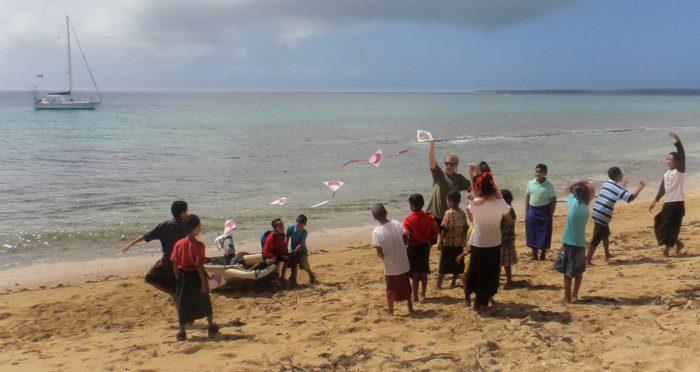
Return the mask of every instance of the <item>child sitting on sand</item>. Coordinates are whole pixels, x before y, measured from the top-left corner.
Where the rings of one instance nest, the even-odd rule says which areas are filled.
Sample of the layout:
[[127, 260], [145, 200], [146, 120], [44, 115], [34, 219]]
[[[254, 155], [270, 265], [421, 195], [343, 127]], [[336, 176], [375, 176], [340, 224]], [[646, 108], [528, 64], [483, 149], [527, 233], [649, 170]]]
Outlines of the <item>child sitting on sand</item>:
[[518, 262], [515, 246], [515, 231], [514, 229], [516, 217], [515, 211], [512, 207], [513, 195], [509, 190], [503, 189], [501, 192], [503, 200], [507, 203], [510, 208], [510, 214], [512, 221], [508, 224], [503, 218], [501, 224], [501, 232], [502, 238], [500, 262], [501, 266], [504, 267], [506, 275], [506, 282], [504, 285], [504, 289], [510, 289], [513, 284], [512, 279], [512, 266]]
[[[289, 247], [290, 255], [294, 256], [295, 260], [291, 263], [292, 273], [292, 277], [290, 277], [291, 286], [296, 286], [297, 263], [300, 268], [308, 273], [310, 282], [313, 285], [316, 281], [315, 276], [311, 269], [308, 258], [309, 255], [306, 243], [308, 232], [305, 227], [307, 223], [307, 218], [304, 214], [297, 216], [296, 224], [289, 227], [286, 232], [286, 243]], [[282, 276], [284, 277], [284, 268]]]
[[439, 231], [433, 216], [423, 211], [424, 199], [421, 194], [412, 194], [409, 199], [411, 214], [404, 219], [403, 226], [407, 236], [406, 242], [412, 282], [413, 296], [413, 301], [418, 301], [419, 286], [422, 282], [421, 301], [425, 301], [428, 276], [430, 272], [429, 263], [429, 259], [431, 243], [437, 236]]
[[394, 306], [394, 302], [399, 301], [407, 301], [409, 312], [413, 313], [413, 306], [411, 298], [411, 286], [409, 278], [410, 267], [404, 241], [405, 233], [400, 222], [387, 219], [388, 213], [383, 204], [376, 204], [372, 209], [372, 214], [374, 218], [379, 224], [374, 230], [372, 236], [372, 241], [379, 257], [383, 261], [385, 277], [388, 312], [393, 315]]
[[183, 221], [184, 228], [188, 236], [180, 240], [175, 244], [170, 258], [176, 280], [176, 303], [179, 325], [179, 331], [176, 338], [179, 342], [187, 339], [186, 332], [186, 325], [191, 323], [195, 320], [206, 317], [208, 322], [208, 335], [211, 336], [219, 332], [219, 328], [213, 321], [213, 314], [209, 291], [207, 275], [203, 265], [205, 261], [205, 245], [197, 239], [201, 229], [200, 219], [195, 215], [188, 215]]
[[464, 271], [464, 260], [457, 260], [463, 252], [466, 245], [468, 227], [467, 216], [464, 210], [460, 209], [461, 195], [458, 191], [454, 190], [447, 194], [447, 205], [448, 209], [443, 218], [441, 227], [442, 231], [438, 249], [441, 253], [440, 257], [439, 272], [437, 286], [438, 290], [442, 287], [442, 283], [446, 274], [453, 274], [451, 288], [455, 288], [458, 275]]
[[[595, 192], [591, 183], [584, 181], [580, 181], [571, 185], [568, 189], [570, 193], [567, 198], [567, 202], [569, 209], [562, 241], [563, 246], [555, 258], [554, 269], [564, 274], [564, 303], [578, 302], [578, 294], [582, 281], [582, 277], [586, 267], [586, 248], [585, 229], [589, 216], [589, 204]], [[572, 280], [574, 281], [572, 289]]]

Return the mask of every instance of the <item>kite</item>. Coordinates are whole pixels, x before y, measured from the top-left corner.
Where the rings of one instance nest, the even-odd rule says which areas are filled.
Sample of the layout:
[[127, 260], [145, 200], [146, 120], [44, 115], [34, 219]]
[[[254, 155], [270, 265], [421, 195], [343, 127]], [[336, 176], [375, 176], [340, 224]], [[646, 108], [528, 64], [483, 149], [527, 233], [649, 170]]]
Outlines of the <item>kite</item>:
[[268, 204], [271, 205], [280, 205], [280, 206], [284, 205], [288, 202], [288, 198], [284, 197], [282, 197]]
[[336, 180], [331, 180], [323, 182], [325, 185], [332, 190], [332, 196], [334, 197], [337, 190], [341, 188], [344, 184], [344, 182]]
[[379, 167], [383, 159], [382, 149], [378, 149], [368, 160], [351, 160], [340, 166], [341, 169], [343, 169], [350, 164], [355, 163], [368, 163], [374, 165], [375, 167]]
[[327, 201], [324, 201], [315, 205], [311, 206], [311, 208], [314, 208], [322, 206], [330, 202], [330, 200], [325, 200]]
[[[434, 141], [432, 134], [426, 131], [422, 130], [417, 130], [417, 142], [420, 143]], [[396, 152], [395, 153], [396, 156], [407, 152], [411, 150], [413, 145], [409, 145], [409, 146]]]

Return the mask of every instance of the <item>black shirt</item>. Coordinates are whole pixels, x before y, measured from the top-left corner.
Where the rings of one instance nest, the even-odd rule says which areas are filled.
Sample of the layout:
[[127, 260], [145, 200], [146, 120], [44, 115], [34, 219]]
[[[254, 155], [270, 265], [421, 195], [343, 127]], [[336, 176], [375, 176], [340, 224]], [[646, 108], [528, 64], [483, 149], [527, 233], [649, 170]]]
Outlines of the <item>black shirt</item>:
[[186, 237], [187, 235], [184, 230], [182, 221], [173, 219], [164, 222], [155, 227], [152, 231], [144, 234], [145, 241], [149, 242], [153, 240], [160, 240], [163, 254], [162, 260], [169, 262], [173, 248], [176, 242]]

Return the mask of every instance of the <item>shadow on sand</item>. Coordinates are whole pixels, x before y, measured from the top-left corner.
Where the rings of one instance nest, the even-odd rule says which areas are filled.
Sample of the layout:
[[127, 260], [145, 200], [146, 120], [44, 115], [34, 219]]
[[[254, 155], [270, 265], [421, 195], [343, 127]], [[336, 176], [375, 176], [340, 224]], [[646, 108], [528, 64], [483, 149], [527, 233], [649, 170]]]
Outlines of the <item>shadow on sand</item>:
[[572, 318], [571, 313], [567, 311], [560, 312], [540, 309], [537, 306], [525, 303], [503, 302], [499, 302], [491, 311], [488, 316], [495, 318], [508, 319], [524, 319], [529, 317], [532, 321], [545, 323], [548, 322], [555, 322], [565, 324], [571, 323]]

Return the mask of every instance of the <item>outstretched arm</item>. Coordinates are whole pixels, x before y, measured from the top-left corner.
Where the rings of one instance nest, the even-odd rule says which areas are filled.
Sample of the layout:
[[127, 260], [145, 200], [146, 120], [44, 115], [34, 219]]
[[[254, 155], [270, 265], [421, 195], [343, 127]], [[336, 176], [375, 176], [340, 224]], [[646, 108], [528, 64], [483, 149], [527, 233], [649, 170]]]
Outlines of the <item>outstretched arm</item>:
[[639, 185], [637, 189], [633, 193], [628, 202], [631, 202], [636, 199], [640, 192], [644, 189], [645, 185], [645, 182], [643, 181], [639, 181]]
[[686, 168], [685, 159], [686, 158], [684, 148], [679, 137], [676, 133], [672, 132], [668, 135], [677, 141], [673, 144], [676, 148], [678, 155], [676, 161], [676, 167], [679, 173], [684, 173]]
[[432, 170], [438, 167], [436, 156], [435, 141], [430, 141], [429, 154], [429, 161], [430, 169]]
[[124, 247], [122, 249], [123, 252], [125, 252], [129, 251], [131, 247], [145, 240], [145, 236], [143, 235], [141, 235], [141, 236], [135, 239]]

